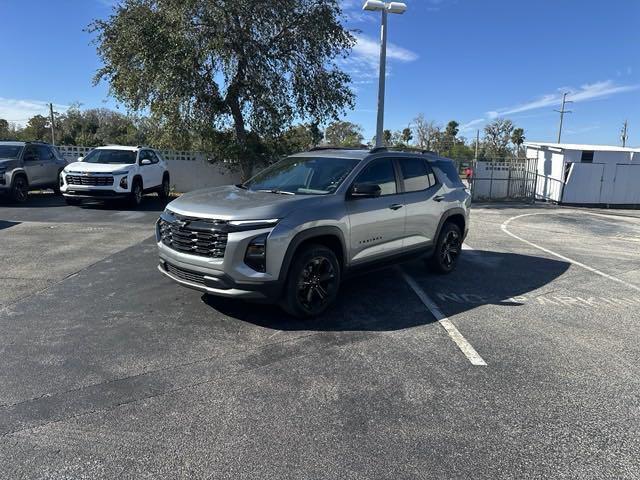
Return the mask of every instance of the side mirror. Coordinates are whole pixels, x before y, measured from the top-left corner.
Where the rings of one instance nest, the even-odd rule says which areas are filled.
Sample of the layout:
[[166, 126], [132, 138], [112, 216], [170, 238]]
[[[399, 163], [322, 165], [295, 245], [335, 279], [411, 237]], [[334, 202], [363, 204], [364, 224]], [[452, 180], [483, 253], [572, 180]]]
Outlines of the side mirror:
[[144, 166], [145, 165], [151, 165], [152, 163], [153, 162], [149, 159], [143, 159], [140, 161], [140, 165]]
[[82, 162], [84, 159], [84, 157], [83, 156], [79, 156], [77, 159], [78, 162]]
[[378, 184], [364, 183], [359, 183], [353, 185], [350, 191], [350, 196], [354, 198], [373, 198], [381, 196], [381, 188]]

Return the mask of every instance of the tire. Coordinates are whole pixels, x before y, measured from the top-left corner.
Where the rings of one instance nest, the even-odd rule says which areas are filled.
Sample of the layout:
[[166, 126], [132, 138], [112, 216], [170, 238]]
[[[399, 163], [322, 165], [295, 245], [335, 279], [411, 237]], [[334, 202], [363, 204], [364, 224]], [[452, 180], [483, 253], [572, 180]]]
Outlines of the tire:
[[128, 202], [131, 207], [137, 207], [141, 204], [143, 195], [143, 187], [142, 183], [140, 179], [137, 178], [133, 180], [131, 191], [129, 195]]
[[23, 203], [27, 201], [28, 195], [29, 190], [27, 178], [21, 174], [15, 177], [12, 182], [10, 194], [11, 200], [17, 203]]
[[321, 245], [308, 245], [296, 253], [289, 270], [282, 305], [283, 309], [291, 315], [300, 318], [309, 318], [322, 314], [335, 300], [339, 290], [341, 274], [339, 263], [333, 251]]
[[162, 186], [161, 184], [160, 190], [158, 190], [158, 197], [162, 200], [166, 200], [169, 198], [170, 192], [170, 178], [168, 174], [167, 174], [163, 176]]
[[73, 198], [65, 197], [64, 199], [66, 204], [72, 206], [76, 206], [81, 204], [81, 200], [77, 198]]
[[58, 172], [58, 177], [57, 182], [52, 188], [55, 194], [57, 195], [61, 195], [61, 189], [60, 191], [61, 185], [61, 176], [62, 170]]
[[435, 250], [432, 256], [428, 261], [430, 267], [434, 272], [442, 274], [448, 274], [455, 270], [459, 259], [462, 248], [462, 234], [459, 227], [455, 223], [447, 222], [443, 226], [439, 235]]

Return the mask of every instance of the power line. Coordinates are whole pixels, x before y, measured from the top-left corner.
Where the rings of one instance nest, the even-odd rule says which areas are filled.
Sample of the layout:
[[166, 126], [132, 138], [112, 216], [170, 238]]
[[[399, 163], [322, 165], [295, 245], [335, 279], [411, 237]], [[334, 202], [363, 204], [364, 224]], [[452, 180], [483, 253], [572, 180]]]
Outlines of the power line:
[[567, 113], [571, 113], [573, 112], [569, 110], [565, 110], [565, 105], [568, 103], [574, 103], [571, 101], [567, 101], [566, 98], [569, 93], [570, 92], [565, 92], [562, 99], [561, 108], [560, 110], [553, 110], [556, 112], [560, 113], [560, 119], [557, 143], [561, 143], [561, 138], [563, 123], [564, 114]]

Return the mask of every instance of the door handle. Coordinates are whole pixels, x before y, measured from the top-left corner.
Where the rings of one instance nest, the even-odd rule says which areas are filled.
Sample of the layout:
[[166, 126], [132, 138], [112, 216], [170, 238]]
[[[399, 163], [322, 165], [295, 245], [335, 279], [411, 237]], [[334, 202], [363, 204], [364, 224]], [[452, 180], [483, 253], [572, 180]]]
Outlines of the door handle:
[[397, 210], [403, 207], [403, 205], [401, 204], [392, 204], [392, 205], [388, 207], [392, 210]]
[[433, 198], [435, 202], [442, 202], [440, 201], [444, 200], [444, 196], [442, 195], [438, 195]]

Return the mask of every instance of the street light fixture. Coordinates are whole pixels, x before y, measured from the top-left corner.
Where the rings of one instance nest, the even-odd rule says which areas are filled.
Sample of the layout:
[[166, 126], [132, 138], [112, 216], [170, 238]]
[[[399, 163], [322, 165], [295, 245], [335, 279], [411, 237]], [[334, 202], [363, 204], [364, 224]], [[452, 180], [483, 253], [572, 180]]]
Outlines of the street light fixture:
[[363, 10], [372, 11], [382, 11], [381, 28], [380, 68], [379, 77], [378, 106], [376, 136], [376, 147], [381, 147], [383, 144], [384, 120], [385, 86], [386, 78], [386, 59], [387, 37], [387, 17], [389, 13], [396, 14], [403, 14], [407, 9], [406, 4], [398, 2], [386, 2], [378, 0], [367, 0], [363, 6]]

